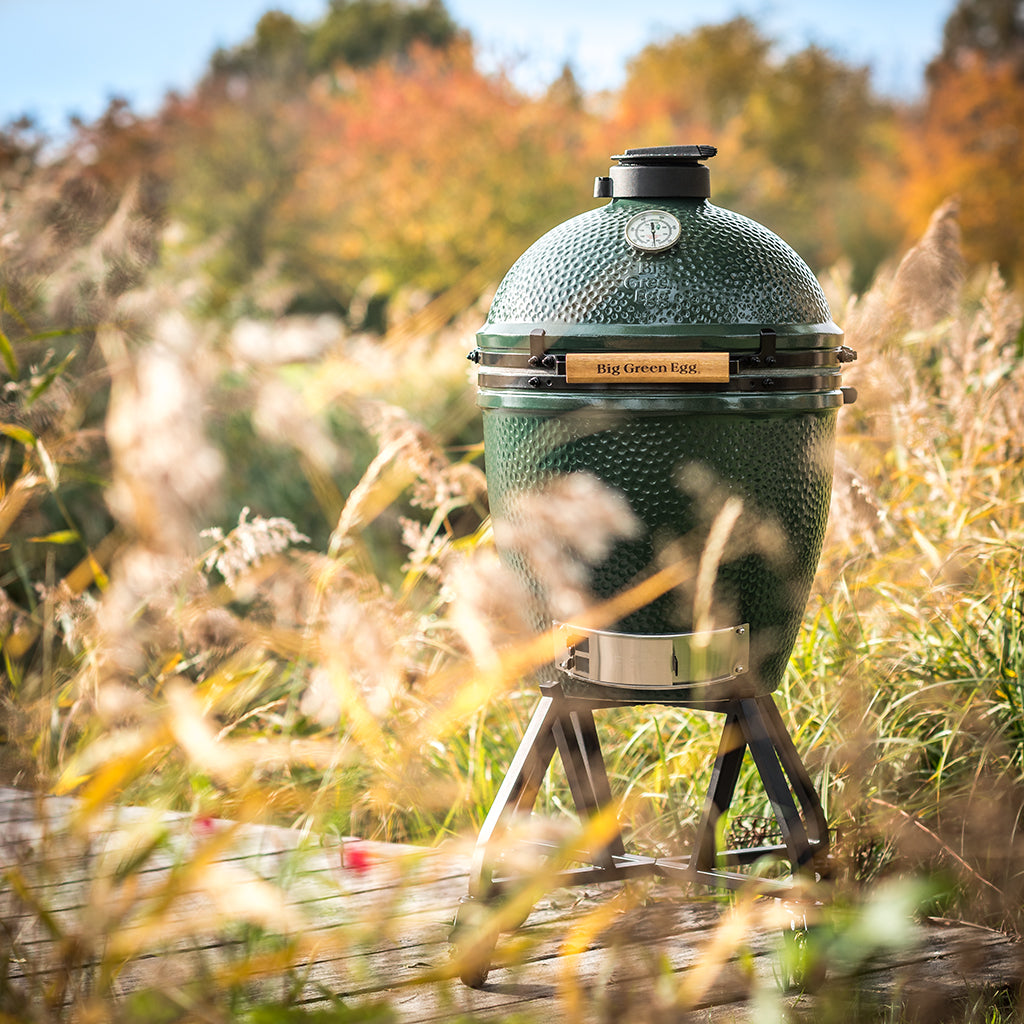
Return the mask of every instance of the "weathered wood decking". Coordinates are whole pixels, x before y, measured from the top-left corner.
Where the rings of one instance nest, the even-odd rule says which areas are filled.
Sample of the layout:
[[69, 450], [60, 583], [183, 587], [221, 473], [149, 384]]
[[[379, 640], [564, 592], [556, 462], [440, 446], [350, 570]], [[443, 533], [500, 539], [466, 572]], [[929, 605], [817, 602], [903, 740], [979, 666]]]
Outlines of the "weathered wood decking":
[[[298, 1005], [314, 1005], [336, 995], [367, 1009], [386, 999], [402, 1023], [450, 1020], [460, 1012], [491, 1020], [516, 1013], [542, 1021], [754, 1021], [765, 998], [780, 1000], [794, 1013], [815, 1021], [817, 1001], [841, 993], [861, 1001], [902, 999], [919, 1007], [923, 1020], [939, 1020], [961, 1000], [993, 988], [1017, 986], [1022, 974], [1022, 950], [1003, 934], [965, 925], [925, 922], [893, 952], [855, 965], [850, 977], [833, 979], [822, 995], [778, 994], [782, 914], [774, 900], [739, 907], [664, 886], [640, 893], [617, 886], [557, 892], [541, 899], [525, 927], [503, 938], [486, 988], [469, 990], [450, 974], [448, 932], [454, 910], [467, 885], [468, 852], [455, 846], [431, 851], [371, 842], [346, 845], [348, 867], [338, 846], [324, 846], [292, 829], [204, 821], [124, 807], [89, 819], [88, 830], [76, 831], [76, 801], [0, 789], [0, 1011], [18, 1007], [18, 999], [72, 1001], [105, 984], [112, 999], [131, 999], [147, 989], [169, 993], [168, 998], [192, 1002], [221, 986], [233, 968], [247, 975], [259, 967], [261, 981], [247, 985], [251, 997], [292, 997]], [[268, 940], [266, 933], [287, 934], [292, 942]]]

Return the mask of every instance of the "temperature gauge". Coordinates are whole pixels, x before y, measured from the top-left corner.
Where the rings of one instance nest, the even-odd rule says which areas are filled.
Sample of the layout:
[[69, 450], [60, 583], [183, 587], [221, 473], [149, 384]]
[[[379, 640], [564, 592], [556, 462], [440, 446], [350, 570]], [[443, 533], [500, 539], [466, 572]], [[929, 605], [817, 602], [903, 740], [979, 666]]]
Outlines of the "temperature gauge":
[[679, 240], [681, 233], [681, 225], [675, 216], [664, 210], [653, 209], [644, 211], [631, 218], [625, 226], [625, 238], [630, 245], [643, 252], [661, 252], [671, 247]]

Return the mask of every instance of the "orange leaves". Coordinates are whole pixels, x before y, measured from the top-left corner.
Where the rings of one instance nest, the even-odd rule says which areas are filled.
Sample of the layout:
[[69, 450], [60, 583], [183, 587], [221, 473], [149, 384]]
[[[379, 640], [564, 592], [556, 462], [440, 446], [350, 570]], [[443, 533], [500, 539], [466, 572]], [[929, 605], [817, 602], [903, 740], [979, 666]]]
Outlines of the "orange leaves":
[[[505, 77], [481, 72], [468, 36], [456, 32], [443, 47], [430, 32], [378, 59], [351, 62], [329, 47], [313, 72], [282, 84], [255, 58], [244, 65], [248, 75], [213, 75], [193, 103], [176, 107], [179, 159], [174, 172], [175, 215], [221, 247], [208, 266], [227, 306], [247, 287], [257, 307], [267, 300], [256, 282], [266, 268], [282, 277], [288, 294], [304, 307], [352, 310], [352, 320], [380, 327], [377, 310], [398, 291], [408, 290], [413, 305], [472, 279], [496, 280], [527, 245], [552, 226], [587, 207], [590, 175], [604, 172], [610, 155], [632, 146], [708, 141], [721, 149], [713, 165], [714, 201], [762, 221], [789, 241], [817, 271], [845, 259], [858, 289], [951, 192], [961, 192], [968, 256], [1020, 263], [1016, 186], [1023, 171], [1024, 99], [1010, 68], [960, 56], [935, 75], [927, 108], [911, 116], [873, 93], [869, 73], [816, 46], [782, 55], [754, 21], [739, 17], [649, 44], [630, 61], [625, 85], [617, 94], [584, 98], [568, 72], [537, 97], [519, 92]], [[300, 45], [282, 21], [280, 48]]]
[[484, 75], [476, 67], [469, 46], [460, 43], [443, 52], [421, 48], [403, 62], [383, 62], [361, 72], [346, 71], [316, 97], [316, 124], [293, 200], [313, 229], [312, 250], [337, 288], [350, 294], [373, 273], [382, 292], [399, 282], [435, 291], [451, 286], [468, 272], [486, 265], [496, 277], [527, 243], [570, 212], [586, 199], [586, 182], [568, 180], [577, 173], [578, 155], [572, 151], [583, 133], [585, 114], [568, 120], [557, 102], [527, 98], [515, 92], [504, 78]]
[[1024, 249], [1019, 242], [1024, 231], [1024, 215], [1020, 202], [1020, 184], [1024, 171], [1024, 95], [1018, 70], [1010, 60], [986, 61], [979, 52], [961, 50], [956, 60], [935, 66], [927, 104], [920, 119], [908, 129], [905, 150], [907, 170], [905, 197], [913, 231], [922, 228], [934, 208], [951, 195], [959, 195], [966, 256], [974, 262], [997, 261], [1008, 270], [1024, 267]]
[[676, 35], [662, 43], [651, 43], [628, 63], [628, 76], [617, 102], [617, 119], [627, 133], [640, 132], [644, 139], [631, 145], [675, 144], [681, 142], [718, 142], [719, 134], [742, 109], [748, 96], [767, 71], [770, 42], [748, 18], [738, 17], [724, 24], [703, 26], [686, 36]]
[[[813, 45], [784, 58], [753, 21], [740, 16], [722, 24], [705, 26], [646, 47], [629, 63], [627, 80], [618, 97], [614, 117], [615, 132], [630, 145], [705, 142], [717, 145], [721, 153], [712, 164], [713, 200], [760, 220], [787, 239], [819, 271], [845, 256], [851, 260], [858, 280], [868, 279], [878, 260], [894, 248], [900, 233], [898, 214], [892, 207], [892, 187], [874, 188], [879, 163], [894, 167], [886, 127], [894, 120], [891, 106], [874, 98], [866, 69], [849, 66], [829, 52]], [[872, 169], [870, 186], [863, 175]]]

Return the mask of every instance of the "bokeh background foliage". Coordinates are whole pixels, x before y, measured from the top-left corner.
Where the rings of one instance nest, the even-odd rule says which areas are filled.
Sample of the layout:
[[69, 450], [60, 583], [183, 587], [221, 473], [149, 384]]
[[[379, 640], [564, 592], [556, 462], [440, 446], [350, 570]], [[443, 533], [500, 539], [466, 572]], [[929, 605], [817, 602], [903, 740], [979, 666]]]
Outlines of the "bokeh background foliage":
[[[859, 361], [848, 373], [861, 398], [843, 411], [830, 531], [804, 629], [779, 697], [788, 723], [820, 786], [836, 834], [844, 907], [857, 907], [889, 879], [928, 879], [926, 910], [1017, 932], [1021, 928], [1024, 735], [1021, 467], [1024, 463], [1022, 308], [1024, 27], [1008, 0], [960, 0], [915, 103], [876, 95], [868, 72], [816, 47], [785, 55], [746, 17], [644, 47], [615, 94], [585, 95], [568, 69], [534, 96], [477, 67], [472, 40], [437, 0], [409, 6], [385, 0], [333, 0], [315, 23], [268, 12], [243, 46], [214, 55], [201, 82], [146, 118], [119, 101], [58, 146], [22, 120], [0, 130], [0, 783], [80, 796], [83, 821], [117, 803], [343, 835], [434, 845], [478, 828], [536, 699], [529, 672], [545, 655], [522, 637], [525, 599], [493, 553], [468, 352], [500, 274], [540, 232], [588, 206], [589, 181], [628, 145], [714, 142], [714, 201], [761, 220], [793, 244], [817, 272]], [[633, 708], [602, 722], [611, 773], [633, 841], [644, 850], [676, 850], [695, 825], [716, 743], [714, 723], [675, 709]], [[111, 942], [139, 907], [128, 898], [105, 918], [54, 925], [65, 958], [48, 974], [0, 985], [0, 1011], [13, 1019], [146, 1019], [147, 1008], [109, 1001], [120, 968], [140, 951]], [[596, 488], [584, 506], [548, 494], [542, 538], [626, 530], [619, 504]], [[554, 600], [587, 603], [586, 573], [523, 540], [525, 556], [543, 560]], [[235, 976], [191, 995], [174, 1012], [233, 1015], [244, 986]], [[735, 825], [765, 818], [763, 800], [745, 775]], [[558, 824], [569, 799], [553, 776], [539, 806]], [[685, 1009], [685, 993], [662, 980], [651, 1014]], [[136, 862], [93, 878], [97, 892], [128, 885]], [[272, 1003], [283, 1014], [301, 1004], [302, 985]], [[7, 929], [7, 967], [18, 960], [16, 937]], [[336, 943], [366, 941], [356, 922]], [[288, 921], [270, 915], [259, 927], [288, 931]]]

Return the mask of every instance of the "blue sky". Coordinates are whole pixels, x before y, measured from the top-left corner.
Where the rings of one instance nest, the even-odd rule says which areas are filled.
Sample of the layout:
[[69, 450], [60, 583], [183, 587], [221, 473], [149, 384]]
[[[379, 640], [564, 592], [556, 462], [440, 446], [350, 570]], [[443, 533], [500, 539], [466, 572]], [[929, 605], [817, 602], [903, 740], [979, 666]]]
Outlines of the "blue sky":
[[[751, 17], [787, 51], [817, 42], [851, 63], [870, 66], [879, 91], [910, 98], [918, 92], [924, 65], [939, 49], [943, 26], [956, 0], [776, 0], [635, 0], [631, 3], [620, 0], [447, 0], [455, 20], [472, 31], [484, 62], [513, 62], [522, 85], [549, 82], [567, 59], [589, 91], [614, 87], [621, 82], [626, 60], [650, 41], [742, 13]], [[0, 124], [29, 111], [51, 132], [60, 132], [72, 112], [90, 119], [101, 113], [111, 95], [124, 95], [140, 113], [153, 112], [168, 89], [186, 90], [195, 82], [216, 46], [230, 46], [248, 37], [261, 13], [272, 6], [309, 21], [325, 12], [325, 0], [0, 0]]]

